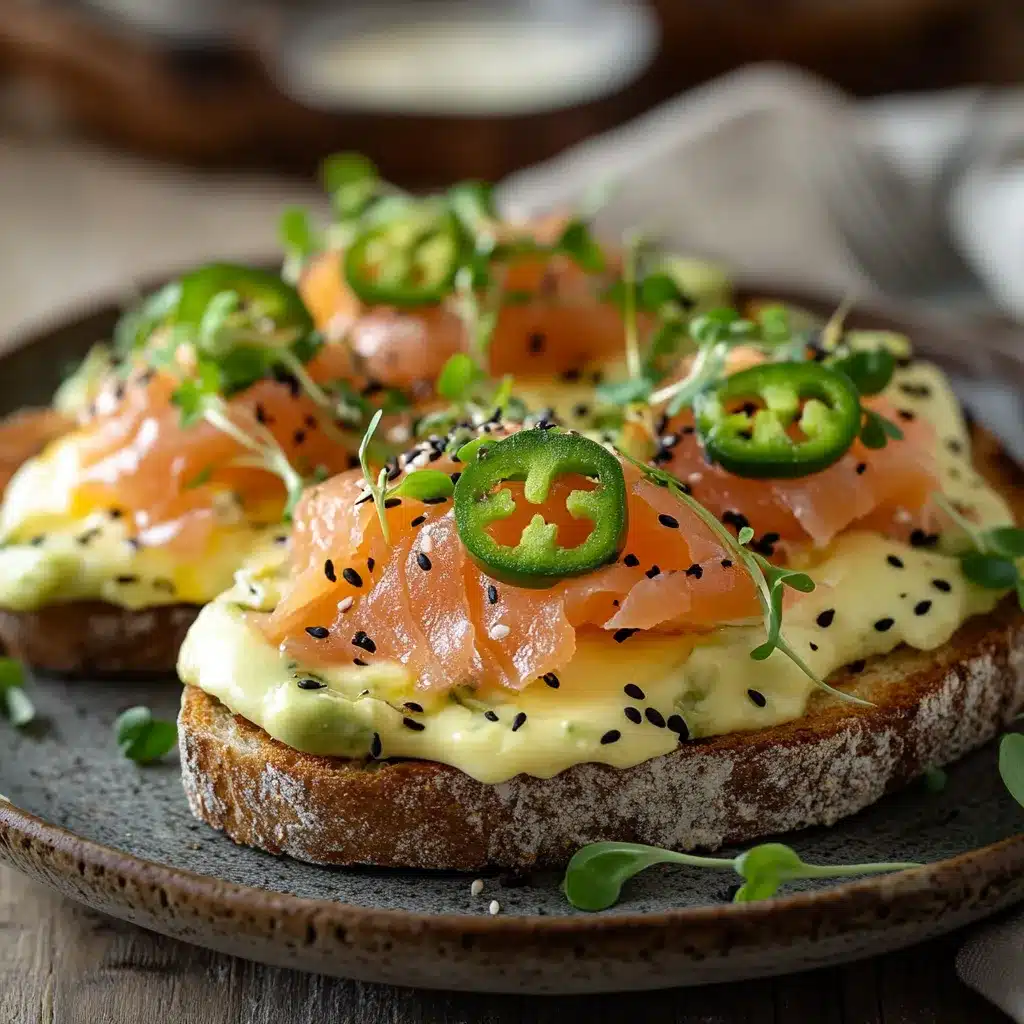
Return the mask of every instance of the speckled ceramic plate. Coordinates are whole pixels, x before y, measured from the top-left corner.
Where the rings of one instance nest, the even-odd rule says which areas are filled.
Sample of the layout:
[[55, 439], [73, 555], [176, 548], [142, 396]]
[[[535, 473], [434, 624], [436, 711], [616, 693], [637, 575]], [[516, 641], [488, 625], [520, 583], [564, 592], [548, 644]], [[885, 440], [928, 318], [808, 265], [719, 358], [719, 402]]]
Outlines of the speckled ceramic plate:
[[[0, 725], [0, 858], [78, 900], [167, 935], [258, 960], [355, 978], [416, 986], [526, 992], [599, 991], [696, 984], [782, 973], [877, 953], [948, 931], [1024, 897], [1024, 813], [1001, 788], [993, 745], [976, 752], [951, 770], [948, 788], [938, 795], [914, 785], [831, 829], [810, 830], [790, 840], [806, 859], [827, 862], [891, 859], [927, 862], [921, 869], [838, 886], [806, 887], [766, 903], [734, 905], [726, 877], [673, 868], [653, 869], [630, 883], [619, 906], [597, 916], [573, 912], [560, 894], [558, 873], [486, 877], [483, 896], [470, 895], [470, 878], [457, 874], [320, 868], [242, 848], [190, 819], [173, 762], [141, 768], [119, 757], [110, 724], [123, 707], [143, 702], [167, 718], [177, 711], [176, 683], [38, 680], [33, 694], [42, 715], [37, 727], [19, 735]], [[107, 334], [115, 314], [106, 309], [41, 334], [0, 360], [0, 410], [47, 399], [63, 365]], [[946, 345], [963, 373], [985, 371], [977, 352]], [[865, 324], [896, 324], [877, 315], [860, 317]], [[500, 915], [487, 913], [492, 898], [501, 904]], [[916, 329], [917, 340], [944, 340]]]

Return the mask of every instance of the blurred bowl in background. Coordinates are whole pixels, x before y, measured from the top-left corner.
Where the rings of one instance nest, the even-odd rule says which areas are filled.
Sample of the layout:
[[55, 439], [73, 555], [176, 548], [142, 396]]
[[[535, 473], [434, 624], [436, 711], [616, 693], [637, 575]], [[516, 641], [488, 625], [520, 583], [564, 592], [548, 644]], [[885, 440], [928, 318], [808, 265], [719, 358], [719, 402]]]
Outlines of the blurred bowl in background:
[[659, 41], [658, 19], [647, 5], [627, 0], [489, 0], [434, 0], [423, 3], [363, 3], [343, 8], [326, 7], [297, 17], [282, 36], [275, 76], [282, 88], [301, 102], [316, 108], [405, 115], [495, 117], [522, 116], [579, 105], [616, 93], [638, 78], [653, 60]]

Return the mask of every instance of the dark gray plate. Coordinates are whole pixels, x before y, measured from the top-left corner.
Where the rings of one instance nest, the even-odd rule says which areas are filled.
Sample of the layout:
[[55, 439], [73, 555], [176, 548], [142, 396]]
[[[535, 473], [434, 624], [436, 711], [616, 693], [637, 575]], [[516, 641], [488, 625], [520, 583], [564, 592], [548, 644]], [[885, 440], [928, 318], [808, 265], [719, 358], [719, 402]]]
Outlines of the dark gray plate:
[[[38, 727], [18, 735], [0, 725], [0, 790], [11, 802], [0, 801], [0, 856], [91, 905], [172, 935], [257, 959], [374, 980], [441, 987], [544, 992], [655, 987], [770, 974], [880, 952], [956, 927], [1024, 896], [1024, 838], [1016, 837], [1024, 815], [1000, 785], [993, 746], [976, 752], [951, 770], [948, 788], [936, 795], [917, 785], [830, 829], [811, 830], [789, 840], [810, 861], [915, 860], [933, 865], [923, 870], [828, 888], [794, 887], [796, 895], [758, 905], [730, 905], [730, 876], [657, 868], [634, 880], [618, 907], [601, 915], [579, 914], [563, 900], [557, 873], [487, 878], [484, 896], [471, 897], [468, 877], [456, 874], [319, 868], [239, 847], [191, 819], [181, 794], [176, 762], [141, 768], [118, 755], [110, 727], [120, 709], [142, 702], [166, 718], [177, 713], [177, 684], [38, 679], [33, 694], [42, 716]], [[0, 361], [0, 409], [46, 399], [60, 367], [108, 331], [113, 313], [109, 310], [50, 332]], [[492, 898], [503, 908], [496, 918], [486, 912]]]

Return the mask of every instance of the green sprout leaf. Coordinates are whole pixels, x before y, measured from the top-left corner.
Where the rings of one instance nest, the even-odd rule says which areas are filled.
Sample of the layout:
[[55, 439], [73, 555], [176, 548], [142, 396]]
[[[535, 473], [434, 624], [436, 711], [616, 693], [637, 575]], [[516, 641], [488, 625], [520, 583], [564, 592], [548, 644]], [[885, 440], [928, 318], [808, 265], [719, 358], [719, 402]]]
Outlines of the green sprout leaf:
[[452, 401], [463, 402], [469, 397], [475, 384], [482, 375], [474, 360], [466, 353], [455, 353], [446, 361], [437, 378], [436, 389], [441, 396]]
[[848, 376], [861, 395], [874, 395], [883, 391], [890, 382], [896, 367], [896, 360], [892, 353], [883, 348], [857, 350], [829, 361], [828, 365]]
[[999, 769], [1001, 777], [1008, 791], [1018, 803], [1024, 806], [1024, 734], [1010, 733], [1003, 736], [1000, 744], [999, 755]]
[[0, 703], [12, 724], [18, 728], [24, 727], [35, 719], [36, 711], [30, 699], [24, 692], [25, 672], [23, 665], [14, 658], [0, 656]]
[[358, 153], [344, 152], [328, 156], [322, 163], [320, 174], [324, 187], [330, 197], [336, 213], [343, 219], [355, 217], [362, 213], [376, 195], [380, 186], [380, 178], [376, 167], [368, 158]]
[[155, 330], [171, 321], [178, 308], [182, 289], [179, 280], [169, 283], [150, 295], [138, 305], [123, 314], [114, 328], [113, 337], [114, 346], [121, 354], [144, 347]]
[[303, 264], [312, 256], [323, 247], [323, 242], [318, 233], [312, 226], [308, 210], [303, 207], [291, 206], [282, 211], [278, 224], [278, 237], [285, 254], [285, 266], [281, 276], [292, 283], [297, 280]]
[[397, 496], [423, 501], [444, 497], [450, 497], [454, 491], [454, 485], [449, 475], [439, 470], [423, 469], [407, 473], [395, 487], [387, 491], [386, 497]]
[[885, 447], [889, 439], [902, 440], [904, 435], [901, 429], [894, 423], [873, 410], [864, 409], [864, 419], [859, 436], [862, 443], [869, 449], [880, 449]]
[[135, 706], [120, 714], [114, 724], [115, 738], [118, 746], [124, 756], [138, 763], [150, 763], [160, 759], [177, 744], [177, 730], [174, 722], [154, 718], [149, 708], [144, 706]]
[[602, 383], [595, 391], [600, 401], [617, 406], [626, 405], [638, 402], [645, 402], [651, 395], [653, 388], [653, 382], [645, 376], [638, 376], [619, 381]]
[[738, 531], [737, 542], [741, 545], [747, 545], [754, 537], [754, 530], [748, 526], [744, 526]]
[[588, 225], [583, 220], [573, 219], [565, 227], [556, 245], [556, 250], [566, 254], [583, 270], [589, 273], [601, 273], [605, 268], [605, 259], [602, 249], [593, 236]]
[[389, 526], [384, 506], [387, 477], [387, 469], [382, 469], [376, 480], [369, 465], [368, 456], [369, 445], [383, 415], [383, 410], [377, 410], [373, 416], [359, 446], [358, 455], [360, 465], [366, 486], [372, 497], [385, 542], [390, 544], [390, 537]]
[[984, 533], [984, 543], [987, 549], [997, 554], [1012, 558], [1024, 557], [1024, 530], [1010, 526], [994, 527]]
[[961, 568], [965, 577], [972, 582], [987, 589], [1004, 589], [1017, 587], [1019, 579], [1018, 569], [1012, 560], [996, 555], [985, 554], [979, 551], [971, 551], [961, 556]]

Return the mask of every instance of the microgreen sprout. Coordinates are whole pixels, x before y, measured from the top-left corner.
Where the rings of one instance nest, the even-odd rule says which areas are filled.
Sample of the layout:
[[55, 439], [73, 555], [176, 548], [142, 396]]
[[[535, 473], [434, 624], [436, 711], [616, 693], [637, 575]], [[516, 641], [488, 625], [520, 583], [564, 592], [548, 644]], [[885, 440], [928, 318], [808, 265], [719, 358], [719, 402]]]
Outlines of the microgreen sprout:
[[999, 769], [1001, 777], [1008, 791], [1018, 803], [1024, 806], [1024, 735], [1017, 733], [1007, 733], [1001, 740], [999, 752]]
[[919, 867], [916, 863], [901, 862], [842, 865], [817, 865], [805, 863], [792, 848], [780, 843], [760, 844], [732, 858], [698, 856], [640, 844], [612, 842], [599, 842], [580, 848], [569, 862], [563, 881], [563, 891], [571, 904], [581, 910], [594, 911], [604, 910], [617, 903], [624, 883], [643, 870], [656, 864], [675, 864], [708, 870], [733, 871], [744, 881], [733, 897], [733, 902], [750, 902], [774, 897], [784, 882], [805, 879], [839, 878], [904, 870]]
[[747, 547], [755, 534], [749, 526], [742, 527], [736, 537], [702, 504], [690, 495], [681, 481], [666, 471], [651, 467], [620, 450], [619, 454], [639, 469], [654, 483], [666, 487], [700, 519], [741, 563], [754, 584], [763, 617], [766, 640], [750, 652], [751, 659], [765, 660], [776, 650], [786, 657], [817, 686], [839, 700], [863, 706], [872, 706], [870, 702], [832, 687], [818, 676], [788, 642], [782, 633], [784, 587], [789, 587], [801, 593], [809, 593], [815, 589], [814, 580], [805, 573], [778, 567]]
[[1015, 589], [1020, 606], [1024, 610], [1024, 582], [1016, 560], [1024, 556], [1024, 530], [1010, 525], [984, 529], [968, 520], [944, 494], [936, 494], [933, 499], [945, 513], [962, 531], [971, 546], [959, 554], [962, 573], [970, 581], [983, 588], [1000, 590]]
[[144, 764], [157, 761], [169, 752], [177, 744], [177, 730], [174, 722], [154, 718], [150, 708], [143, 706], [136, 706], [128, 709], [118, 716], [114, 724], [115, 741], [125, 757], [138, 763]]
[[12, 657], [0, 657], [0, 704], [12, 724], [18, 728], [24, 727], [35, 719], [36, 713], [34, 706], [24, 691], [25, 673], [23, 665]]

